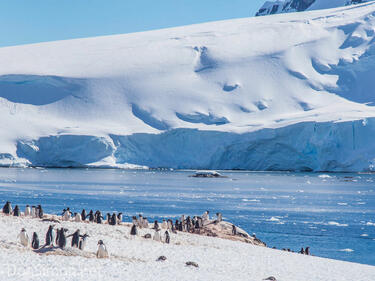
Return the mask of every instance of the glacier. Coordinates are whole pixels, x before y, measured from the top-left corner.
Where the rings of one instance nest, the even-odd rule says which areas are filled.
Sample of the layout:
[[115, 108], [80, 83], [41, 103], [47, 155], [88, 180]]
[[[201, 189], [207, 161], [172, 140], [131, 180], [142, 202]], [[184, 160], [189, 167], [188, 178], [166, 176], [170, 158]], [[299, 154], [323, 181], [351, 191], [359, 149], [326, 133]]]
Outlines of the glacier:
[[207, 169], [227, 169], [313, 171], [375, 171], [375, 92], [375, 2], [330, 9], [252, 18], [237, 19], [138, 33], [61, 41], [0, 48], [0, 166], [85, 167]]

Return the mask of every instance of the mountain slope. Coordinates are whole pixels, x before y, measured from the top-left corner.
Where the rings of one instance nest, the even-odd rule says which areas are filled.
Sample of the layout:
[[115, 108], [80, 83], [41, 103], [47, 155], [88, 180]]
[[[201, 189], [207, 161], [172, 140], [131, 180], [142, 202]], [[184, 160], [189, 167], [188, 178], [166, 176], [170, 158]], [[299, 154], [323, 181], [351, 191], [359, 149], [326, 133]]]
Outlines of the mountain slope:
[[127, 167], [127, 163], [154, 167], [274, 170], [326, 170], [335, 171], [372, 170], [375, 160], [375, 148], [371, 139], [375, 129], [374, 86], [375, 59], [375, 3], [329, 10], [209, 23], [142, 33], [63, 41], [4, 48], [0, 48], [0, 161], [1, 165], [80, 166], [89, 165]]
[[275, 1], [266, 1], [256, 14], [256, 16], [262, 16], [274, 14], [295, 12], [299, 12], [309, 10], [327, 9], [332, 8], [355, 4], [360, 4], [371, 0], [310, 0], [277, 0]]

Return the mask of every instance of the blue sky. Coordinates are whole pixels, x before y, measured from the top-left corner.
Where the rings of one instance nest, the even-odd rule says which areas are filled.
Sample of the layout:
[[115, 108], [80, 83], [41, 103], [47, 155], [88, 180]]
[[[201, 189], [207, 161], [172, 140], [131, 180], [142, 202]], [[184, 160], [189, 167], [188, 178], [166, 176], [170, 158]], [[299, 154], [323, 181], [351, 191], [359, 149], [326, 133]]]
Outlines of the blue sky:
[[0, 47], [47, 41], [134, 32], [219, 20], [252, 16], [266, 0], [135, 0], [131, 1], [127, 0], [0, 0]]

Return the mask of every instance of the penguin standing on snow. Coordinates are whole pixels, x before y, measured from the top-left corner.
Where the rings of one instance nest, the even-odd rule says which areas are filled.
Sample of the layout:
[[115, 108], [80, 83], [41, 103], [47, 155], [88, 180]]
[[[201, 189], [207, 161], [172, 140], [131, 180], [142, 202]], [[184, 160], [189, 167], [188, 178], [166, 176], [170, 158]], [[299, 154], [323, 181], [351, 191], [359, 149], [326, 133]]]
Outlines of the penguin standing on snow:
[[310, 250], [309, 252], [310, 247], [306, 247], [305, 250], [305, 255], [310, 255]]
[[31, 214], [31, 209], [29, 205], [26, 205], [25, 211], [24, 215], [26, 216], [30, 216]]
[[168, 227], [167, 223], [165, 219], [162, 220], [161, 228], [163, 229], [167, 229]]
[[232, 235], [236, 236], [237, 234], [237, 230], [235, 225], [232, 225]]
[[67, 232], [67, 229], [61, 228], [59, 232], [58, 242], [58, 246], [62, 249], [64, 249], [66, 246], [66, 239], [65, 232]]
[[131, 229], [130, 233], [131, 237], [135, 237], [138, 233], [138, 232], [137, 228], [135, 224], [133, 224], [131, 228]]
[[51, 225], [50, 225], [47, 231], [45, 241], [45, 245], [48, 246], [53, 245], [54, 238], [53, 231], [53, 227], [55, 226]]
[[39, 218], [43, 218], [44, 214], [44, 212], [41, 205], [38, 205], [37, 210], [38, 208], [38, 216]]
[[81, 214], [77, 213], [76, 212], [74, 218], [75, 222], [81, 222], [82, 220]]
[[91, 209], [88, 215], [89, 222], [94, 222], [94, 218], [95, 220], [93, 212]]
[[86, 215], [87, 217], [86, 212], [84, 208], [81, 213], [81, 218], [84, 222], [86, 219]]
[[78, 229], [77, 231], [72, 234], [67, 236], [66, 238], [71, 237], [72, 237], [71, 243], [71, 247], [74, 247], [78, 248], [79, 247], [79, 243], [80, 237], [84, 237], [81, 235], [80, 234], [80, 230]]
[[109, 256], [107, 249], [105, 245], [102, 240], [99, 240], [98, 243], [98, 249], [96, 255], [97, 258], [108, 258]]
[[32, 248], [35, 249], [39, 249], [39, 240], [38, 236], [36, 232], [33, 233], [32, 244]]
[[2, 212], [5, 214], [10, 215], [12, 213], [12, 209], [11, 204], [8, 200], [3, 207]]
[[222, 221], [222, 215], [219, 211], [218, 213], [216, 213], [217, 218], [215, 222], [215, 224], [216, 224]]
[[118, 212], [117, 219], [117, 223], [120, 224], [122, 223], [123, 218], [123, 214], [121, 211], [119, 214]]
[[26, 232], [25, 228], [22, 228], [20, 233], [19, 233], [18, 237], [20, 240], [21, 245], [26, 246], [24, 247], [28, 247], [30, 243], [30, 240], [28, 234]]
[[83, 251], [84, 250], [86, 245], [86, 240], [88, 236], [89, 238], [89, 235], [85, 234], [82, 236], [81, 237], [81, 238], [79, 242], [79, 249]]
[[13, 212], [13, 216], [20, 216], [20, 211], [18, 205], [16, 205]]
[[160, 229], [159, 226], [157, 219], [156, 221], [155, 219], [153, 229], [156, 230]]
[[143, 228], [149, 228], [149, 223], [147, 218], [145, 216], [143, 219]]
[[113, 213], [110, 220], [110, 225], [116, 225], [117, 223], [117, 217], [115, 213]]
[[153, 240], [158, 241], [159, 241], [160, 243], [161, 239], [160, 229], [156, 229], [154, 235]]
[[170, 242], [170, 236], [168, 231], [165, 231], [165, 243], [169, 244]]
[[36, 216], [36, 207], [34, 206], [32, 206], [31, 210], [31, 214], [32, 218], [35, 218]]
[[97, 211], [95, 214], [95, 219], [96, 223], [101, 224], [103, 219], [104, 219], [100, 211]]

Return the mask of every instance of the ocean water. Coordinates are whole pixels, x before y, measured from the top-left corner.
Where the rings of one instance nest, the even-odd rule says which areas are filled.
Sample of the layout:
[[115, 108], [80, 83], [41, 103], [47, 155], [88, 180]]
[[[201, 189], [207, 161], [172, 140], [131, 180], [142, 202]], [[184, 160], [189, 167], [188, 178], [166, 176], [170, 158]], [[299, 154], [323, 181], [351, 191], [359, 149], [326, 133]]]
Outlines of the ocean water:
[[212, 215], [219, 211], [223, 213], [223, 218], [243, 228], [250, 234], [254, 233], [270, 247], [287, 248], [297, 251], [302, 247], [310, 246], [312, 255], [366, 264], [375, 265], [375, 174], [338, 174], [243, 172], [221, 172], [228, 178], [191, 178], [192, 171], [136, 171], [88, 169], [32, 169], [0, 168], [0, 199], [3, 204], [7, 199], [14, 205], [18, 204], [23, 211], [25, 204], [34, 205], [41, 203], [46, 213], [61, 214], [63, 208], [70, 207], [72, 211], [81, 212], [82, 208], [100, 210], [105, 214], [114, 211], [123, 212], [126, 221], [130, 221], [130, 216], [142, 213], [151, 221], [164, 218], [178, 218], [181, 214], [190, 215], [200, 215], [208, 209]]

